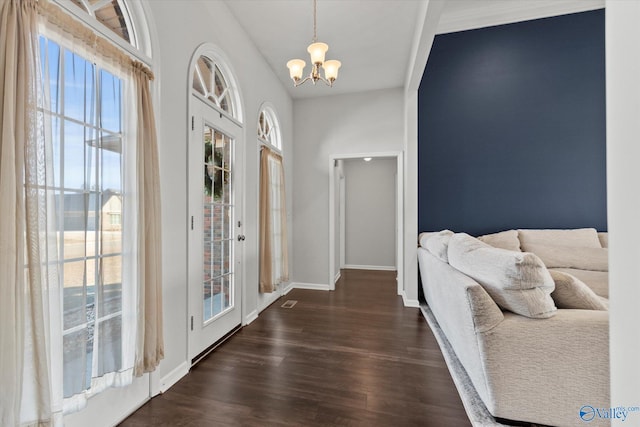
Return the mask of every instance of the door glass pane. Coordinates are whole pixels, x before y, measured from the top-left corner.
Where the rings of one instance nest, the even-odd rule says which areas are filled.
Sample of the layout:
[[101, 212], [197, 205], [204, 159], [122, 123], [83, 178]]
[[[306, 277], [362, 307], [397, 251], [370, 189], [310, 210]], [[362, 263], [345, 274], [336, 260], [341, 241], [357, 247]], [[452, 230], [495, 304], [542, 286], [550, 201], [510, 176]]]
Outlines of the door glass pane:
[[230, 213], [232, 208], [226, 206], [221, 208], [221, 212], [222, 219], [221, 223], [222, 229], [222, 234], [221, 239], [229, 239], [231, 235], [231, 226]]
[[222, 263], [223, 242], [224, 241], [218, 240], [213, 242], [212, 247], [212, 277], [218, 277], [222, 274], [221, 261]]
[[232, 203], [231, 202], [231, 172], [224, 171], [223, 174], [223, 181], [222, 185], [223, 187], [222, 191], [223, 199], [223, 203], [228, 204]]
[[217, 132], [215, 134], [215, 144], [214, 163], [216, 167], [221, 168], [223, 160], [223, 152], [225, 145], [225, 136]]
[[233, 190], [230, 178], [232, 167], [231, 159], [233, 140], [226, 135], [205, 124], [203, 135], [204, 186], [203, 197], [203, 294], [203, 321], [208, 321], [228, 309], [233, 307], [233, 296], [230, 294], [234, 277], [231, 270], [233, 259], [233, 240], [231, 232], [231, 218], [233, 218], [233, 205], [229, 204], [232, 199], [231, 194]]
[[222, 288], [222, 293], [221, 304], [224, 310], [225, 309], [229, 307], [230, 307], [231, 302], [230, 297], [230, 291], [231, 293], [230, 285], [230, 281], [232, 276], [229, 274], [230, 275], [226, 275], [223, 277]]

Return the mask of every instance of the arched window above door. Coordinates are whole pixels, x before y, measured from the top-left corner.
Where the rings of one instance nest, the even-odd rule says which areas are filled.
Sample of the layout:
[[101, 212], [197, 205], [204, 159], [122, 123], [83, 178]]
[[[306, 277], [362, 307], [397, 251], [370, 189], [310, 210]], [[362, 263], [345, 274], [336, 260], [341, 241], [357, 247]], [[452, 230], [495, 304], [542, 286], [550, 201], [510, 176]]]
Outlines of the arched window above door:
[[281, 137], [277, 119], [272, 109], [267, 106], [263, 106], [260, 111], [258, 119], [257, 128], [258, 137], [261, 142], [271, 145], [274, 148], [280, 151], [282, 150], [281, 141]]
[[233, 88], [228, 84], [228, 80], [221, 69], [220, 65], [215, 61], [207, 56], [201, 55], [196, 62], [193, 73], [193, 90], [199, 94], [219, 108], [236, 119], [236, 112], [233, 97], [234, 97]]

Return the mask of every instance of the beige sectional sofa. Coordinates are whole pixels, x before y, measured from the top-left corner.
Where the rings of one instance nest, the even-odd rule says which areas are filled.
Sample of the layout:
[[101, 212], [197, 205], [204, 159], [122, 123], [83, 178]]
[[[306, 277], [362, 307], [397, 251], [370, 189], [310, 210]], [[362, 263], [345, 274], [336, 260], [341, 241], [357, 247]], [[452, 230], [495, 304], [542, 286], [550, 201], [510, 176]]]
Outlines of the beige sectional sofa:
[[[487, 409], [496, 418], [556, 426], [583, 426], [591, 415], [590, 409], [609, 409], [608, 281], [606, 233], [599, 235], [594, 228], [569, 230], [512, 230], [476, 238], [463, 234], [446, 231], [420, 234], [419, 262], [423, 291], [428, 306]], [[609, 425], [609, 420], [595, 413], [588, 425]]]

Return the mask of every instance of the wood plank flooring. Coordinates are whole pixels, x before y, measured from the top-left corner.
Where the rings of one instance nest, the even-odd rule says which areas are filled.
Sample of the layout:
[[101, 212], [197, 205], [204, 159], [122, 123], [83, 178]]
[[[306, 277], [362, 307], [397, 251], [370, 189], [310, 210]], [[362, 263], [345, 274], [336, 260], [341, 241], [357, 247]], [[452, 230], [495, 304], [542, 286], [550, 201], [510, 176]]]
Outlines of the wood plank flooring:
[[[243, 329], [192, 369], [190, 373], [165, 393], [151, 400], [120, 425], [127, 427], [150, 426], [413, 426], [462, 427], [470, 424], [436, 341], [418, 308], [405, 308], [396, 292], [395, 273], [345, 269], [335, 291], [294, 290], [261, 313], [258, 319]], [[280, 307], [287, 300], [298, 300], [297, 304], [289, 309]]]

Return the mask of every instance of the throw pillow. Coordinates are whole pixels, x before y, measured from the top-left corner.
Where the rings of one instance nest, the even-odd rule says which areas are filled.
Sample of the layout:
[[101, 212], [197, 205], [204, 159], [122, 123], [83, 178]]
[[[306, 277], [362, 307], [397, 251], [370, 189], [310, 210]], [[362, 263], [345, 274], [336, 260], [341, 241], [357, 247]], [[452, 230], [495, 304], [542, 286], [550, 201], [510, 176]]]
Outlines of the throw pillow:
[[557, 308], [566, 309], [609, 310], [601, 297], [597, 296], [587, 285], [577, 278], [569, 274], [558, 271], [549, 271], [555, 283], [555, 289], [551, 294]]
[[534, 253], [543, 261], [547, 268], [571, 268], [596, 271], [608, 271], [608, 248], [577, 247], [561, 246], [546, 244], [527, 244], [527, 251]]
[[555, 314], [556, 308], [550, 295], [554, 288], [554, 282], [542, 261], [535, 255], [531, 253], [516, 252], [493, 247], [464, 233], [458, 233], [451, 237], [448, 248], [448, 257], [450, 265], [477, 281], [487, 292], [501, 308], [530, 318], [548, 318]]
[[600, 240], [598, 238], [597, 231], [593, 228], [585, 228], [581, 229], [558, 230], [554, 229], [532, 229], [526, 230], [522, 229], [518, 230], [518, 235], [520, 242], [520, 246], [522, 251], [530, 252], [529, 245], [534, 244], [546, 244], [576, 247], [584, 247], [601, 248]]
[[501, 232], [485, 235], [478, 237], [479, 240], [492, 246], [498, 248], [515, 251], [520, 251], [520, 242], [518, 238], [518, 231], [514, 230], [507, 230]]
[[434, 232], [423, 232], [419, 234], [418, 239], [418, 246], [426, 248], [426, 241], [430, 236], [434, 234]]
[[442, 231], [429, 235], [425, 243], [426, 246], [423, 245], [429, 252], [444, 262], [448, 263], [448, 247], [449, 241], [454, 234], [451, 230], [443, 230]]

